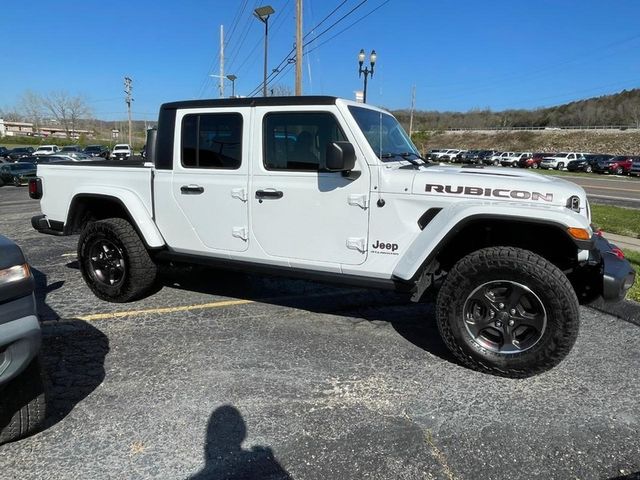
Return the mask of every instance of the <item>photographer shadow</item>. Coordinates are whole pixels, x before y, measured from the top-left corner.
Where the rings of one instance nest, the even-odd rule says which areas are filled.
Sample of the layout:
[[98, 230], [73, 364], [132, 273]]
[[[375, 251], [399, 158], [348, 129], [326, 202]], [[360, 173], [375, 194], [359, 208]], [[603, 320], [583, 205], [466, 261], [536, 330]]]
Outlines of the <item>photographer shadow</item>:
[[242, 449], [242, 444], [247, 435], [247, 428], [241, 413], [234, 407], [227, 404], [216, 409], [212, 414], [209, 420], [206, 441], [204, 449], [205, 465], [200, 471], [189, 477], [189, 480], [212, 480], [216, 479], [235, 480], [288, 480], [292, 478], [276, 459], [271, 448], [262, 446], [255, 446], [248, 450]]

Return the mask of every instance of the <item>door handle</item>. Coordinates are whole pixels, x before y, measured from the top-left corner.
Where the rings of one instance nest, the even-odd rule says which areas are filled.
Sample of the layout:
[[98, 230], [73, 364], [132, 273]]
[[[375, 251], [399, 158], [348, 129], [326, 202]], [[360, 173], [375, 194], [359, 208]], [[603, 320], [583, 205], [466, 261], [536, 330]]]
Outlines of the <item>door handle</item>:
[[283, 197], [283, 193], [282, 191], [272, 190], [257, 190], [255, 195], [257, 199], [266, 199], [264, 198], [273, 199], [279, 199]]
[[197, 185], [189, 184], [191, 185], [183, 185], [180, 189], [182, 194], [188, 195], [191, 194], [202, 194], [204, 191], [204, 187]]

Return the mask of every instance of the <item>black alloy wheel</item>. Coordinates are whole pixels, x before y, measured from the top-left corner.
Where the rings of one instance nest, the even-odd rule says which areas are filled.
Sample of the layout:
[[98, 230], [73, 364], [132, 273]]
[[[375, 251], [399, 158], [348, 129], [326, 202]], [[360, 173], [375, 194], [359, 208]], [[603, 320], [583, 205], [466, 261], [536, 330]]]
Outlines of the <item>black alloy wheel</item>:
[[507, 280], [498, 280], [485, 283], [470, 293], [465, 302], [463, 309], [463, 316], [468, 333], [476, 342], [485, 348], [496, 353], [509, 354], [523, 352], [534, 346], [542, 337], [546, 328], [547, 317], [545, 308], [539, 297], [526, 286], [516, 282]]
[[97, 281], [109, 286], [116, 286], [122, 283], [125, 277], [126, 265], [122, 249], [112, 242], [106, 239], [101, 239], [91, 245], [89, 253], [89, 257], [91, 272]]

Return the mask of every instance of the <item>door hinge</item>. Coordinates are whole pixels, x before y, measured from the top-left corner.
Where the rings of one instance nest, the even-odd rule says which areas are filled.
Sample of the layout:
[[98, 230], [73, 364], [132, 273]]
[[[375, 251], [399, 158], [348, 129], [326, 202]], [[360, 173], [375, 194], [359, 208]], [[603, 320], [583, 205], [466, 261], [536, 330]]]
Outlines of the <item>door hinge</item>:
[[241, 240], [247, 241], [248, 237], [248, 231], [247, 227], [233, 227], [232, 232], [232, 236], [238, 238], [243, 239]]
[[366, 239], [361, 237], [349, 237], [348, 239], [347, 237], [346, 245], [348, 249], [356, 250], [362, 253], [365, 253], [366, 249]]
[[369, 206], [369, 198], [368, 194], [348, 194], [348, 204], [354, 206], [358, 206], [366, 210]]
[[241, 187], [242, 188], [234, 188], [231, 190], [231, 194], [232, 198], [236, 198], [242, 200], [240, 201], [246, 202], [247, 200], [247, 193], [246, 189]]

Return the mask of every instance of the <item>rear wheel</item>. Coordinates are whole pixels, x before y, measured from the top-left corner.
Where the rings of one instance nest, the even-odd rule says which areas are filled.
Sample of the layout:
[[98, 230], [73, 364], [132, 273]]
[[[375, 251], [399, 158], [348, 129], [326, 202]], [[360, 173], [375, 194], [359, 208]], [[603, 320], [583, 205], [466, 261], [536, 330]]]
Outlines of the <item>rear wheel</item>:
[[0, 444], [14, 441], [36, 432], [41, 428], [46, 416], [45, 396], [39, 360], [35, 359], [24, 372], [14, 379], [4, 388], [0, 397]]
[[539, 166], [537, 162], [536, 164], [535, 161], [532, 165], [533, 170], [534, 169], [538, 169]]
[[12, 182], [14, 186], [19, 187], [20, 185], [20, 181], [18, 177], [13, 177], [13, 178]]
[[86, 283], [97, 297], [107, 301], [122, 303], [138, 299], [144, 296], [152, 290], [155, 284], [157, 275], [157, 268], [137, 233], [129, 222], [120, 218], [112, 218], [91, 223], [87, 225], [80, 235], [78, 246], [78, 258], [81, 272]]
[[493, 247], [477, 251], [461, 259], [449, 273], [437, 297], [437, 321], [442, 338], [455, 357], [465, 365], [477, 370], [501, 376], [517, 378], [530, 376], [546, 371], [559, 363], [570, 351], [577, 337], [579, 324], [578, 299], [569, 281], [562, 271], [543, 258], [527, 250], [508, 247]]
[[593, 171], [593, 169], [591, 165], [588, 165], [585, 167], [585, 171], [588, 173], [592, 173]]

